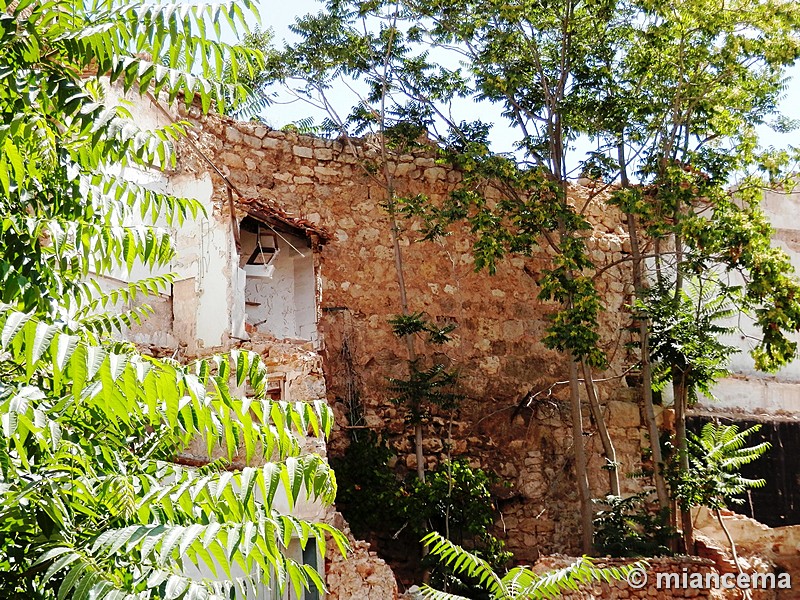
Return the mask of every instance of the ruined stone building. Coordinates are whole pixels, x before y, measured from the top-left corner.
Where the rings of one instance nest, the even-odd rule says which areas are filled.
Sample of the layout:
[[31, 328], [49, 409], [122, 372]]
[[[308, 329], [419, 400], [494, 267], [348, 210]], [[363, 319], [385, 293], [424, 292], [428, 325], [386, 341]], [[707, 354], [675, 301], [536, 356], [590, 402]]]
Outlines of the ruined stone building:
[[[327, 451], [339, 453], [346, 444], [353, 400], [359, 402], [365, 420], [357, 425], [387, 434], [398, 457], [398, 469], [415, 469], [413, 436], [398, 408], [388, 401], [387, 377], [403, 377], [407, 355], [387, 321], [401, 311], [389, 222], [381, 203], [385, 191], [364, 172], [363, 159], [376, 158], [376, 150], [363, 140], [354, 146], [190, 111], [192, 145], [181, 144], [177, 168], [166, 173], [136, 174], [140, 181], [181, 196], [197, 198], [207, 207], [208, 215], [175, 230], [178, 255], [168, 270], [178, 274], [170, 290], [149, 301], [156, 313], [146, 324], [127, 333], [129, 339], [159, 352], [191, 357], [241, 345], [259, 353], [273, 372], [269, 387], [274, 397], [290, 400], [326, 399], [333, 407], [338, 421]], [[442, 459], [445, 445], [477, 466], [496, 472], [506, 485], [497, 490], [501, 518], [496, 529], [519, 562], [532, 562], [544, 554], [578, 551], [577, 497], [572, 473], [569, 407], [564, 400], [566, 372], [561, 356], [541, 344], [551, 306], [537, 299], [536, 275], [548, 256], [512, 257], [498, 264], [496, 276], [474, 271], [469, 237], [458, 233], [438, 242], [416, 242], [413, 221], [401, 237], [409, 305], [437, 323], [456, 325], [453, 340], [439, 350], [436, 359], [459, 367], [466, 399], [451, 419], [441, 414], [426, 429], [426, 455], [430, 468]], [[629, 388], [622, 365], [629, 364], [630, 318], [624, 306], [631, 300], [622, 258], [629, 249], [621, 216], [588, 188], [575, 186], [571, 192], [593, 225], [589, 246], [596, 265], [609, 265], [596, 282], [611, 306], [601, 317], [602, 345], [612, 363], [598, 384], [624, 475], [639, 470], [648, 446], [634, 389]], [[698, 406], [698, 415], [714, 414], [745, 421], [765, 419], [772, 423], [787, 471], [796, 480], [777, 486], [774, 493], [789, 502], [785, 526], [796, 525], [798, 517], [797, 420], [800, 415], [800, 363], [770, 378], [756, 374], [744, 353], [734, 362], [735, 375], [720, 383], [720, 403]], [[334, 598], [392, 598], [389, 569], [362, 544], [357, 544], [354, 561], [326, 564], [327, 580]], [[390, 166], [400, 194], [443, 197], [461, 177], [423, 151], [397, 156]], [[778, 219], [778, 240], [800, 264], [800, 222], [787, 216], [798, 212], [800, 196], [771, 196], [767, 207]], [[607, 487], [602, 447], [592, 423], [585, 422], [593, 494], [600, 496]], [[172, 116], [146, 103], [138, 107], [143, 125], [164, 125]], [[799, 552], [795, 542], [775, 541], [773, 557]], [[639, 481], [623, 478], [623, 492], [638, 490]], [[332, 513], [318, 515], [342, 526], [341, 518]]]

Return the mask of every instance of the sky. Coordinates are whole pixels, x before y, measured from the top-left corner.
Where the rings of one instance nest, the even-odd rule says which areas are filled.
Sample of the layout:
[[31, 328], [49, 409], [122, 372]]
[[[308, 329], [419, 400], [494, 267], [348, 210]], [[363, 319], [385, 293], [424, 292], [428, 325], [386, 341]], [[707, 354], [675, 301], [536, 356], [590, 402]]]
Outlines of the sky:
[[[258, 0], [260, 14], [263, 28], [270, 28], [274, 31], [276, 45], [280, 46], [283, 41], [296, 41], [296, 37], [289, 28], [296, 18], [309, 13], [316, 13], [323, 9], [324, 3], [317, 0]], [[518, 134], [504, 123], [497, 108], [483, 102], [480, 106], [481, 114], [476, 115], [473, 104], [469, 106], [469, 113], [465, 112], [462, 118], [470, 120], [477, 118], [494, 123], [491, 137], [495, 151], [511, 151]], [[262, 116], [268, 124], [274, 127], [280, 127], [308, 116], [313, 112], [304, 102], [295, 102], [290, 104], [272, 104]], [[800, 63], [790, 70], [790, 80], [780, 107], [781, 112], [788, 117], [800, 120]], [[766, 127], [759, 129], [762, 146], [779, 148], [789, 145], [800, 146], [800, 130], [784, 134], [779, 134]], [[353, 97], [348, 90], [334, 91], [331, 97], [334, 104], [346, 114]]]

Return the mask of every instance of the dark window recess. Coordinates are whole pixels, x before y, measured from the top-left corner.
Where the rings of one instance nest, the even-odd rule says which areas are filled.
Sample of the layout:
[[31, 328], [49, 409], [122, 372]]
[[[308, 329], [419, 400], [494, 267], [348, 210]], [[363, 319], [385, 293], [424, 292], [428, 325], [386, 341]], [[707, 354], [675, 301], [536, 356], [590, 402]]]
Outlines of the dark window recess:
[[[310, 538], [302, 552], [302, 562], [316, 570], [318, 569], [318, 563], [317, 544], [316, 539]], [[320, 600], [319, 593], [313, 583], [310, 583], [309, 589], [305, 591], [305, 600]]]
[[267, 381], [266, 396], [273, 400], [279, 401], [284, 399], [284, 378], [281, 376], [280, 378], [276, 377], [269, 377]]
[[[738, 513], [751, 517], [768, 526], [775, 527], [800, 524], [800, 421], [766, 421], [768, 422], [730, 420], [723, 419], [724, 424], [735, 423], [741, 431], [760, 422], [761, 430], [748, 438], [747, 445], [752, 446], [767, 440], [773, 446], [765, 455], [741, 469], [741, 475], [754, 479], [764, 478], [767, 482], [764, 487], [749, 490], [743, 497], [744, 504], [730, 503], [730, 508]], [[697, 434], [710, 419], [697, 416], [687, 418], [687, 428]]]

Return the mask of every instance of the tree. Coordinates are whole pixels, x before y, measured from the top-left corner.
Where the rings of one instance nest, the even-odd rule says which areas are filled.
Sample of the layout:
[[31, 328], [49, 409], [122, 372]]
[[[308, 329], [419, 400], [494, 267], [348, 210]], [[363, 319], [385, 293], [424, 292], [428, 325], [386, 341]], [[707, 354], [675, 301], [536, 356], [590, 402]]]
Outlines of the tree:
[[[324, 524], [308, 523], [274, 509], [275, 494], [285, 494], [291, 505], [305, 497], [331, 503], [335, 494], [334, 476], [321, 456], [302, 453], [301, 440], [307, 435], [323, 436], [330, 430], [332, 415], [325, 404], [271, 402], [266, 396], [266, 370], [257, 356], [245, 350], [184, 364], [145, 356], [129, 344], [116, 341], [108, 334], [141, 317], [141, 310], [111, 316], [101, 311], [170, 283], [171, 277], [153, 277], [104, 294], [90, 275], [140, 262], [151, 267], [166, 264], [174, 253], [168, 230], [135, 224], [162, 217], [173, 225], [203, 209], [198, 203], [143, 189], [119, 175], [121, 168], [146, 169], [175, 165], [174, 143], [186, 130], [183, 123], [151, 131], [141, 130], [125, 108], [106, 103], [106, 85], [117, 85], [124, 91], [198, 105], [204, 110], [244, 93], [243, 87], [220, 84], [226, 56], [233, 72], [258, 66], [260, 55], [219, 42], [221, 24], [247, 28], [245, 13], [252, 3], [177, 6], [125, 4], [107, 0], [75, 4], [0, 0], [0, 204], [3, 208], [0, 236], [0, 422], [4, 433], [0, 447], [0, 595], [6, 598], [228, 598], [232, 589], [247, 590], [261, 584], [325, 587], [315, 571], [284, 556], [290, 538], [316, 539], [322, 548], [328, 535], [344, 550], [343, 534]], [[210, 456], [219, 447], [223, 458], [195, 470], [171, 462], [194, 438], [204, 439]], [[219, 575], [219, 582], [187, 575], [193, 564]], [[235, 456], [264, 465], [234, 468], [228, 464]], [[233, 386], [253, 388], [250, 398], [234, 398]]]
[[[736, 284], [719, 288], [736, 310], [753, 318], [763, 333], [752, 353], [758, 369], [775, 370], [796, 354], [796, 347], [786, 335], [800, 327], [794, 298], [797, 284], [788, 257], [771, 245], [772, 230], [759, 206], [767, 164], [774, 164], [774, 153], [757, 153], [754, 128], [775, 114], [786, 67], [798, 59], [798, 25], [800, 17], [796, 6], [708, 1], [685, 5], [635, 5], [641, 16], [624, 36], [623, 52], [616, 53], [608, 68], [600, 104], [601, 136], [617, 155], [622, 189], [615, 193], [617, 203], [626, 214], [633, 253], [632, 280], [640, 302], [650, 295], [650, 281], [664, 300], [657, 302], [662, 323], [650, 323], [654, 316], [648, 309], [637, 311], [645, 406], [653, 450], [655, 476], [660, 502], [664, 503], [650, 391], [654, 383], [648, 327], [662, 330], [681, 318], [684, 282], [695, 275], [706, 277], [710, 273], [727, 273]], [[695, 389], [684, 377], [685, 368], [675, 368], [672, 378], [677, 416], [676, 440], [685, 470], [689, 469], [685, 432], [685, 415]], [[681, 519], [687, 551], [691, 551], [691, 518], [685, 510]], [[640, 183], [635, 186], [628, 181], [625, 163], [632, 163], [636, 156]], [[642, 258], [646, 252], [654, 268], [646, 270]], [[727, 187], [736, 180], [735, 190]], [[694, 357], [702, 362], [702, 352]]]
[[737, 570], [742, 572], [737, 553], [735, 543], [723, 520], [721, 511], [728, 502], [743, 503], [739, 496], [749, 489], [765, 486], [765, 479], [751, 479], [741, 476], [738, 471], [743, 466], [756, 460], [771, 448], [770, 442], [763, 442], [754, 446], [745, 446], [748, 437], [760, 430], [759, 424], [742, 431], [735, 425], [727, 425], [711, 422], [704, 425], [699, 436], [689, 433], [688, 440], [690, 467], [688, 471], [681, 469], [677, 472], [674, 484], [678, 500], [684, 509], [688, 510], [693, 506], [706, 506], [714, 511], [720, 525], [728, 540]]
[[[736, 315], [731, 297], [736, 292], [712, 276], [706, 280], [696, 277], [683, 283], [678, 294], [663, 289], [657, 284], [647, 291], [646, 300], [638, 306], [642, 314], [646, 314], [651, 326], [648, 336], [650, 356], [655, 366], [651, 375], [651, 386], [654, 391], [662, 391], [671, 384], [675, 393], [676, 429], [675, 434], [677, 458], [684, 472], [688, 470], [688, 450], [686, 446], [686, 411], [702, 395], [713, 397], [712, 390], [718, 379], [727, 374], [728, 360], [738, 349], [721, 341], [722, 336], [733, 333], [734, 329], [723, 323]], [[693, 547], [691, 517], [684, 505], [680, 505], [684, 545], [687, 550]]]
[[[432, 361], [422, 344], [441, 345], [448, 341], [452, 326], [438, 327], [413, 310], [414, 290], [407, 287], [402, 242], [405, 230], [401, 208], [406, 201], [397, 189], [392, 158], [425, 147], [424, 138], [431, 108], [421, 103], [398, 101], [398, 82], [420, 77], [419, 66], [409, 57], [410, 43], [398, 26], [400, 17], [393, 3], [379, 3], [370, 7], [347, 2], [329, 2], [327, 12], [299, 18], [293, 29], [303, 40], [271, 55], [260, 81], [280, 81], [293, 96], [322, 111], [326, 116], [321, 124], [303, 123], [314, 131], [335, 135], [346, 144], [369, 182], [382, 190], [383, 197], [379, 201], [387, 216], [392, 245], [394, 268], [398, 285], [399, 314], [390, 320], [394, 333], [405, 345], [408, 376], [404, 379], [390, 378], [389, 387], [395, 401], [407, 410], [409, 424], [413, 425], [417, 478], [425, 481], [424, 428], [433, 405], [452, 411], [459, 399], [453, 389], [457, 374]], [[458, 79], [448, 77], [444, 71], [436, 86], [426, 85], [429, 100], [447, 98], [455, 92]], [[345, 114], [330, 100], [329, 90], [339, 82], [353, 92], [352, 106], [347, 106]], [[377, 140], [378, 156], [365, 157], [354, 147], [352, 135], [374, 134]], [[410, 86], [400, 87], [408, 93]], [[268, 89], [262, 87], [261, 98]]]
[[[652, 275], [663, 288], [666, 277], [676, 310], [685, 278], [694, 273], [706, 274], [717, 269], [742, 273], [742, 294], [733, 294], [738, 309], [754, 316], [764, 334], [753, 355], [759, 368], [775, 369], [797, 350], [785, 335], [798, 329], [795, 282], [787, 257], [771, 247], [769, 227], [758, 207], [762, 182], [746, 176], [735, 194], [725, 190], [735, 173], [743, 174], [768, 161], [754, 153], [753, 127], [774, 113], [784, 70], [798, 58], [798, 12], [796, 6], [725, 4], [713, 0], [699, 3], [558, 3], [541, 8], [537, 3], [514, 6], [492, 1], [412, 5], [419, 14], [432, 18], [429, 37], [437, 46], [455, 45], [469, 58], [478, 95], [501, 104], [508, 119], [525, 133], [519, 144], [527, 159], [565, 182], [568, 140], [582, 133], [602, 142], [583, 162], [584, 171], [621, 184], [614, 196], [626, 215], [631, 244], [632, 283], [640, 299], [647, 291], [649, 274], [644, 269], [642, 241], [652, 244], [657, 269]], [[637, 314], [643, 383], [642, 397], [653, 449], [655, 486], [663, 509], [666, 501], [652, 400], [648, 313]], [[590, 341], [596, 309], [578, 312], [586, 320], [565, 319], [566, 329], [551, 328], [550, 340], [557, 348], [572, 348], [578, 358], [588, 351], [575, 338]], [[500, 204], [484, 222], [491, 223], [485, 249], [502, 248], [507, 229], [493, 236], [498, 222], [525, 223], [534, 212], [528, 203]], [[680, 378], [675, 379], [676, 407], [685, 415], [688, 388]], [[572, 269], [560, 272], [580, 283], [582, 271], [594, 266], [576, 259]], [[628, 169], [638, 169], [640, 183], [633, 192]], [[591, 307], [591, 292], [578, 295], [588, 303], [572, 301], [574, 306]], [[575, 286], [567, 278], [552, 289], [567, 291]], [[768, 287], [763, 279], [768, 271], [777, 275]], [[463, 197], [452, 204], [465, 214]], [[588, 385], [592, 376], [582, 363], [584, 379]], [[569, 235], [580, 237], [580, 226]], [[780, 289], [773, 298], [767, 290]]]
[[[259, 112], [266, 108], [270, 103], [269, 94], [267, 88], [270, 82], [266, 75], [267, 71], [259, 69], [254, 72], [240, 72], [234, 60], [228, 60], [225, 65], [223, 79], [230, 91], [226, 104], [227, 110], [218, 108], [220, 112], [224, 111], [237, 119], [252, 118], [257, 118]], [[240, 42], [242, 47], [259, 52], [263, 55], [265, 61], [269, 61], [271, 56], [276, 53], [273, 44], [274, 32], [270, 29], [263, 29], [257, 28], [245, 34]], [[247, 91], [243, 98], [237, 98], [237, 87], [243, 84]]]
[[[636, 568], [643, 568], [643, 563], [607, 568], [597, 568], [585, 556], [568, 567], [543, 574], [538, 574], [528, 567], [521, 566], [513, 568], [502, 575], [497, 574], [486, 561], [453, 543], [436, 533], [430, 533], [423, 541], [430, 546], [430, 553], [439, 558], [447, 565], [451, 565], [455, 573], [477, 580], [492, 600], [539, 600], [557, 597], [561, 592], [575, 590], [581, 586], [596, 581], [620, 580], [629, 575]], [[422, 592], [423, 597], [435, 600], [466, 600], [461, 596], [447, 593], [425, 586]]]
[[[404, 379], [389, 378], [389, 390], [394, 395], [390, 400], [404, 409], [407, 415], [406, 421], [413, 426], [415, 435], [415, 450], [417, 465], [417, 477], [420, 482], [425, 482], [425, 462], [422, 430], [425, 423], [429, 421], [432, 411], [435, 407], [443, 410], [454, 411], [462, 397], [457, 392], [458, 370], [448, 370], [444, 364], [435, 363], [429, 367], [423, 363], [425, 357], [414, 353], [415, 358], [408, 363], [408, 377]], [[450, 340], [449, 334], [456, 328], [453, 324], [440, 328], [429, 322], [422, 313], [398, 315], [389, 321], [397, 338], [407, 340], [422, 336], [422, 341], [432, 345], [441, 345]]]
[[[301, 79], [301, 86], [294, 92], [331, 112], [326, 92], [339, 78], [364, 79], [367, 89], [347, 119], [339, 118], [334, 110], [329, 121], [341, 133], [360, 132], [375, 124], [381, 145], [381, 167], [390, 192], [386, 205], [392, 220], [393, 241], [399, 229], [396, 214], [421, 215], [417, 208], [428, 199], [396, 197], [387, 151], [400, 152], [424, 135], [440, 143], [442, 157], [467, 175], [453, 204], [436, 214], [447, 214], [451, 222], [431, 228], [437, 233], [457, 219], [469, 219], [474, 233], [481, 238], [475, 244], [476, 266], [493, 272], [495, 261], [509, 250], [529, 254], [541, 241], [540, 231], [545, 230], [546, 245], [557, 253], [553, 268], [544, 273], [542, 297], [557, 300], [564, 308], [555, 318], [547, 343], [571, 356], [571, 394], [574, 417], [574, 444], [586, 550], [591, 544], [591, 500], [589, 495], [579, 389], [579, 371], [583, 371], [586, 388], [594, 392], [590, 369], [605, 360], [594, 344], [598, 336], [593, 332], [599, 303], [590, 278], [583, 272], [588, 264], [581, 236], [575, 234], [589, 225], [569, 204], [566, 195], [566, 154], [571, 128], [562, 117], [566, 87], [562, 78], [545, 90], [549, 102], [533, 109], [545, 111], [551, 124], [534, 139], [521, 123], [525, 138], [521, 145], [538, 161], [535, 169], [520, 168], [507, 158], [489, 154], [486, 143], [488, 127], [480, 122], [454, 122], [448, 106], [453, 97], [469, 95], [475, 90], [460, 69], [451, 70], [434, 63], [424, 47], [420, 50], [424, 21], [441, 9], [433, 35], [440, 44], [450, 40], [471, 50], [465, 30], [448, 30], [473, 22], [486, 7], [464, 2], [449, 7], [399, 2], [362, 3], [354, 2], [331, 2], [326, 13], [299, 19], [296, 29], [306, 39], [286, 53], [275, 77], [281, 80]], [[532, 47], [547, 52], [544, 69], [558, 70], [558, 49], [540, 39], [519, 39], [514, 35], [513, 16], [509, 16], [504, 35], [497, 23], [482, 26], [497, 33], [490, 46], [481, 49], [488, 54], [507, 44], [530, 58]], [[493, 214], [475, 190], [500, 178], [510, 199], [499, 207], [509, 215], [530, 215], [512, 234], [503, 215]], [[610, 438], [603, 434], [612, 491], [620, 493], [615, 454]], [[595, 394], [589, 393], [596, 422], [604, 423]], [[475, 70], [487, 58], [467, 52]], [[571, 48], [578, 35], [563, 40]], [[404, 314], [408, 317], [407, 300], [401, 299]], [[542, 209], [542, 205], [556, 207], [551, 214]], [[514, 15], [537, 14], [514, 9]], [[558, 16], [571, 24], [571, 15]], [[558, 26], [548, 23], [551, 32], [557, 32]], [[590, 47], [588, 43], [580, 45], [580, 53]], [[506, 69], [519, 69], [519, 65], [507, 64]], [[409, 347], [411, 362], [416, 353]], [[401, 279], [401, 296], [406, 296]]]
[[[592, 282], [603, 271], [585, 255], [585, 238], [589, 225], [569, 199], [568, 182], [577, 167], [597, 181], [596, 189], [610, 191], [625, 216], [631, 243], [630, 276], [638, 301], [633, 316], [638, 334], [641, 399], [652, 447], [654, 483], [661, 509], [670, 509], [654, 407], [650, 335], [657, 326], [643, 303], [654, 281], [678, 311], [686, 278], [716, 271], [742, 277], [740, 292], [727, 291], [738, 309], [754, 318], [763, 334], [753, 353], [758, 368], [777, 369], [797, 353], [788, 335], [800, 326], [795, 279], [788, 258], [770, 245], [771, 230], [758, 205], [766, 173], [776, 179], [784, 153], [759, 153], [753, 128], [774, 116], [786, 69], [798, 58], [798, 8], [795, 4], [712, 0], [697, 2], [540, 2], [388, 0], [384, 2], [329, 1], [327, 13], [299, 21], [298, 28], [305, 36], [295, 76], [307, 81], [326, 107], [325, 91], [341, 77], [366, 80], [367, 90], [347, 122], [374, 123], [378, 114], [381, 134], [405, 128], [426, 129], [442, 150], [441, 156], [464, 174], [462, 182], [446, 202], [435, 207], [424, 197], [404, 199], [398, 210], [427, 221], [427, 238], [442, 236], [454, 223], [465, 223], [474, 237], [475, 266], [488, 269], [510, 253], [530, 254], [541, 247], [552, 253], [552, 265], [537, 276], [541, 297], [560, 304], [544, 342], [564, 353], [569, 371], [576, 471], [585, 549], [591, 543], [591, 508], [583, 445], [580, 383], [584, 384], [609, 464], [609, 489], [619, 490], [614, 445], [604, 429], [591, 369], [606, 367], [598, 349], [597, 316], [605, 307]], [[515, 153], [494, 153], [488, 145], [489, 124], [455, 122], [448, 105], [453, 95], [496, 103], [519, 134]], [[678, 376], [673, 385], [680, 415], [688, 405], [689, 389]], [[597, 142], [597, 149], [582, 155], [572, 150], [580, 135]], [[450, 52], [463, 61], [458, 68], [444, 68], [443, 52]], [[501, 190], [500, 201], [488, 200], [484, 191], [490, 187]], [[691, 530], [685, 514], [683, 528]]]

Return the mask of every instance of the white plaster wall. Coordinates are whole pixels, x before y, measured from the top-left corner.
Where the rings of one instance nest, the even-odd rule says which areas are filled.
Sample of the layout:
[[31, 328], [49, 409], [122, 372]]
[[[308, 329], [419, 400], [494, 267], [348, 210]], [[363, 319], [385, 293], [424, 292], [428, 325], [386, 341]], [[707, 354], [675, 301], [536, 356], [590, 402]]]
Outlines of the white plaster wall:
[[248, 277], [246, 285], [246, 301], [259, 304], [255, 306], [251, 305], [247, 306], [247, 321], [259, 331], [269, 333], [277, 338], [290, 338], [295, 337], [297, 332], [294, 299], [294, 268], [293, 251], [288, 248], [282, 248], [271, 263], [275, 268], [272, 278]]
[[[149, 276], [173, 273], [177, 281], [193, 283], [195, 298], [189, 302], [185, 285], [179, 300], [188, 306], [172, 306], [176, 318], [193, 322], [174, 324], [177, 340], [192, 350], [223, 345], [231, 333], [243, 335], [243, 287], [236, 282], [238, 255], [235, 248], [229, 217], [215, 213], [212, 201], [213, 185], [209, 175], [192, 173], [178, 174], [168, 171], [129, 169], [121, 171], [121, 176], [149, 189], [179, 197], [198, 200], [206, 210], [206, 215], [193, 219], [190, 214], [183, 224], [170, 229], [161, 214], [154, 220], [146, 216], [143, 224], [160, 226], [172, 234], [176, 255], [170, 263], [152, 270], [137, 261], [129, 271], [123, 267], [115, 269], [108, 275], [122, 283], [141, 279]], [[128, 110], [139, 128], [150, 129], [167, 125], [172, 121], [148, 99], [132, 94], [123, 95], [118, 86], [108, 86], [106, 90], [107, 102], [118, 104]], [[160, 343], [168, 332], [160, 331], [151, 339], [143, 338], [140, 333], [134, 341], [142, 343]], [[131, 227], [142, 224], [138, 215], [124, 224]], [[165, 294], [171, 294], [173, 290], [167, 289]]]
[[[307, 246], [305, 240], [282, 232], [283, 239], [278, 238], [279, 252], [270, 264], [275, 267], [272, 277], [247, 277], [245, 289], [247, 323], [257, 330], [271, 335], [279, 339], [295, 339], [312, 340], [316, 339], [316, 313], [315, 280], [312, 251]], [[255, 247], [255, 234], [248, 232], [242, 232], [242, 265], [247, 260]]]
[[316, 280], [314, 270], [313, 257], [309, 249], [305, 258], [297, 257], [294, 264], [295, 287], [294, 291], [296, 307], [296, 325], [297, 337], [307, 340], [316, 341], [317, 335], [316, 290]]
[[246, 318], [247, 317], [245, 304], [246, 290], [246, 272], [235, 264], [233, 270], [234, 275], [233, 304], [231, 314], [231, 336], [236, 339], [243, 340], [249, 340], [250, 338], [245, 328]]
[[[775, 416], [800, 415], [800, 360], [796, 360], [773, 375], [757, 371], [749, 353], [755, 345], [760, 332], [746, 316], [729, 323], [739, 329], [725, 340], [739, 347], [741, 351], [731, 357], [730, 366], [731, 376], [720, 381], [713, 391], [718, 400], [702, 399], [696, 408], [701, 411], [742, 413], [752, 415], [770, 415]], [[788, 254], [796, 270], [800, 273], [800, 192], [788, 194], [780, 192], [767, 192], [762, 205], [775, 230], [774, 243]], [[793, 340], [800, 342], [800, 335], [792, 335]]]

